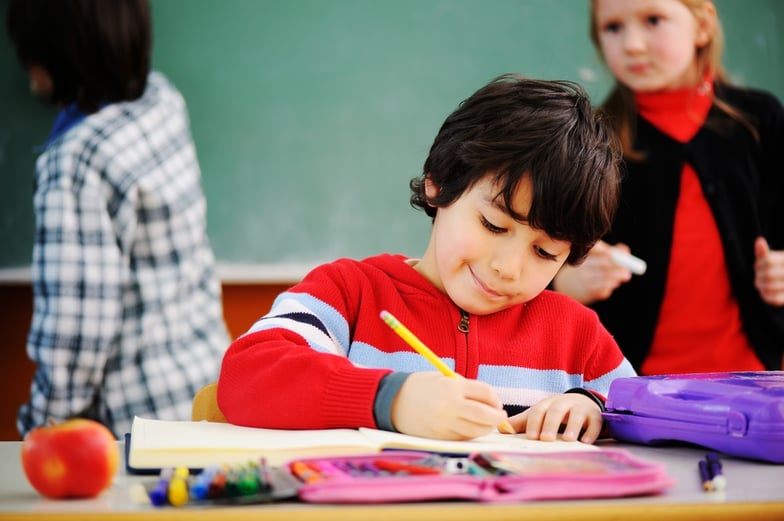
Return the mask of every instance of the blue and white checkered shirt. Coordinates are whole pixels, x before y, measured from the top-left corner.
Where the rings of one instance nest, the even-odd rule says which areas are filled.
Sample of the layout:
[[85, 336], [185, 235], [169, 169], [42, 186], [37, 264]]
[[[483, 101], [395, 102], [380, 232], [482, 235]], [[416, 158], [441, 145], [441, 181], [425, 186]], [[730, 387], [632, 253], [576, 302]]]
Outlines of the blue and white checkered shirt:
[[221, 290], [206, 232], [206, 202], [200, 183], [200, 172], [183, 97], [160, 73], [152, 72], [144, 96], [134, 101], [107, 105], [52, 140], [37, 161], [34, 202], [36, 233], [33, 255], [34, 312], [26, 351], [37, 367], [31, 389], [31, 400], [20, 407], [17, 423], [21, 435], [46, 421], [78, 416], [100, 420], [118, 436], [128, 432], [134, 415], [171, 419], [190, 419], [192, 396], [202, 386], [217, 379], [222, 356], [230, 341], [222, 317]]

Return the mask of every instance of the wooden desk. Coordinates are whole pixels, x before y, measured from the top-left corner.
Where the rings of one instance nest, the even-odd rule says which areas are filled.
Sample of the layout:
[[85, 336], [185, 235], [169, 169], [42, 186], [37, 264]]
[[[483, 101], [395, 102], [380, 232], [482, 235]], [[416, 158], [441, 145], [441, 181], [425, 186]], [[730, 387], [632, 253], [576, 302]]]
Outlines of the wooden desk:
[[133, 487], [155, 478], [128, 475], [120, 470], [113, 486], [96, 499], [57, 501], [42, 499], [27, 483], [20, 465], [20, 442], [0, 442], [0, 519], [49, 520], [131, 519], [194, 520], [234, 521], [246, 519], [292, 521], [298, 519], [348, 521], [386, 520], [471, 521], [515, 520], [538, 521], [593, 521], [710, 520], [781, 521], [784, 517], [784, 465], [772, 465], [725, 457], [723, 461], [729, 488], [723, 493], [704, 493], [698, 478], [697, 463], [704, 455], [704, 450], [682, 447], [649, 447], [625, 445], [608, 442], [602, 444], [625, 447], [638, 456], [665, 463], [669, 473], [678, 482], [663, 495], [603, 500], [549, 501], [508, 504], [485, 504], [469, 502], [443, 502], [371, 505], [311, 505], [297, 502], [229, 507], [212, 507], [158, 508], [134, 502], [132, 494]]

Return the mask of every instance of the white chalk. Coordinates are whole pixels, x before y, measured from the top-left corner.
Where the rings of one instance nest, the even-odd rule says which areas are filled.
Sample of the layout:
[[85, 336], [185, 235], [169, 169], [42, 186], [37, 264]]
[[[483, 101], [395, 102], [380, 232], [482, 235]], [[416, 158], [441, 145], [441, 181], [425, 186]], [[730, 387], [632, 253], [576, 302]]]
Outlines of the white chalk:
[[647, 263], [643, 260], [630, 254], [626, 253], [614, 248], [611, 251], [611, 255], [612, 259], [615, 263], [628, 269], [634, 274], [641, 275], [645, 273], [647, 268]]

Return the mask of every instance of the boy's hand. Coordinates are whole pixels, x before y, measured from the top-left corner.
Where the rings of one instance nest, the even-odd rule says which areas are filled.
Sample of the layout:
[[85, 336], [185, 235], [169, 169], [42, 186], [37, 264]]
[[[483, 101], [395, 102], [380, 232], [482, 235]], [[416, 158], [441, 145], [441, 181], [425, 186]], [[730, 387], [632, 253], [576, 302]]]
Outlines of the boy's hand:
[[451, 440], [461, 440], [473, 438], [487, 434], [494, 430], [507, 419], [507, 415], [491, 386], [483, 382], [459, 377], [448, 377], [436, 372], [419, 372], [410, 374], [400, 389], [393, 403], [391, 415], [393, 424], [399, 432], [424, 437]]
[[549, 397], [539, 402], [525, 411], [510, 418], [510, 422], [517, 432], [525, 432], [528, 439], [537, 439], [545, 441], [551, 441], [556, 439], [561, 425], [565, 425], [561, 438], [566, 441], [576, 441], [582, 430], [585, 430], [579, 441], [592, 444], [598, 438], [601, 431], [603, 421], [600, 409], [595, 402], [588, 397], [577, 393], [567, 393]]
[[628, 246], [620, 243], [612, 247], [605, 242], [600, 241], [595, 244], [582, 264], [575, 266], [564, 265], [554, 278], [553, 286], [556, 291], [566, 294], [587, 305], [597, 301], [606, 300], [617, 287], [631, 279], [632, 273], [625, 267], [618, 264], [613, 260], [611, 252], [614, 248], [626, 253], [630, 252]]

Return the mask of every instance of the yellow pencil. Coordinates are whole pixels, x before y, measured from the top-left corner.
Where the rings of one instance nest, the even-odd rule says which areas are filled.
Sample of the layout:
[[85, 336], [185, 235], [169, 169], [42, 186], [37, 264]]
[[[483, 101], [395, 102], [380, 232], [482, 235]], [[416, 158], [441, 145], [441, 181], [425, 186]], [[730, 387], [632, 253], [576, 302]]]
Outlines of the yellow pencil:
[[379, 314], [385, 323], [394, 331], [416, 351], [420, 354], [437, 369], [444, 375], [450, 377], [460, 376], [450, 368], [431, 350], [422, 342], [408, 329], [403, 325], [388, 311], [384, 310]]
[[[452, 377], [459, 377], [459, 375], [450, 368], [431, 350], [407, 328], [395, 318], [392, 314], [385, 310], [379, 314], [385, 323], [416, 351], [421, 355], [445, 376]], [[499, 427], [499, 432], [511, 433], [515, 432], [508, 421], [504, 421]]]

